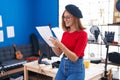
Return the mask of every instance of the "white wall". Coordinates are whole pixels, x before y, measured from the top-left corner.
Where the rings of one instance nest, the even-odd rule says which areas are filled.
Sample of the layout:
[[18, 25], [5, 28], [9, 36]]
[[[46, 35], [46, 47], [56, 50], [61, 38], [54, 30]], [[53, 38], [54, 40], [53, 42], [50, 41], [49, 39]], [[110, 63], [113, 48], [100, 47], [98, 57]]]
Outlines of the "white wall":
[[[87, 28], [86, 30], [88, 34], [88, 38], [90, 35], [93, 36], [90, 32], [89, 29], [90, 29], [92, 25], [98, 25], [98, 26], [100, 29], [103, 35], [104, 35], [104, 32], [107, 31], [114, 31], [115, 33], [115, 39], [113, 40], [120, 42], [120, 26], [107, 26], [108, 23], [113, 23], [113, 12], [114, 4], [114, 0], [66, 0], [62, 1], [64, 0], [59, 0], [59, 28], [61, 28], [61, 17], [66, 5], [69, 4], [74, 4], [79, 7], [83, 14], [83, 20], [82, 18], [83, 25]], [[88, 44], [86, 49], [85, 52], [85, 57], [88, 57], [89, 54], [94, 53], [96, 57], [102, 57], [104, 58], [106, 54], [106, 49], [105, 45], [104, 45]], [[116, 51], [116, 52], [120, 52], [119, 47], [115, 46], [110, 46], [109, 48], [109, 52]], [[102, 42], [100, 35], [99, 37], [99, 42]], [[106, 26], [101, 26], [101, 25], [105, 25]]]

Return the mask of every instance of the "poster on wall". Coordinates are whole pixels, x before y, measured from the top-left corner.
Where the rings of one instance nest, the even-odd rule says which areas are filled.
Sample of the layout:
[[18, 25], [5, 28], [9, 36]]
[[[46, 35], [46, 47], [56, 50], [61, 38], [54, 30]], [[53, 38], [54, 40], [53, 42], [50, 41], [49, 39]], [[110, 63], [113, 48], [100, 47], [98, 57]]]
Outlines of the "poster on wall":
[[3, 42], [4, 40], [3, 32], [4, 31], [0, 30], [0, 42]]
[[2, 16], [0, 14], [0, 27], [2, 27]]
[[7, 37], [10, 38], [15, 37], [14, 28], [14, 26], [8, 26], [6, 27], [7, 29]]

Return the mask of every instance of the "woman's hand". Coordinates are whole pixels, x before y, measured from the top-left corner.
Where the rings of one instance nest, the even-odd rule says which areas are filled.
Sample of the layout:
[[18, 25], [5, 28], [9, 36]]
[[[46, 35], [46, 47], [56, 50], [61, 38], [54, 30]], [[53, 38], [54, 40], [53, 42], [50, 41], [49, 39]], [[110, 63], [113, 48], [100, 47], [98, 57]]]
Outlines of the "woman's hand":
[[75, 62], [78, 58], [78, 57], [75, 53], [71, 51], [66, 47], [65, 46], [64, 44], [63, 44], [57, 39], [53, 37], [49, 37], [51, 38], [49, 39], [53, 44], [55, 47], [52, 47], [55, 49], [53, 49], [55, 53], [57, 53], [58, 56], [60, 56], [63, 51], [64, 53], [71, 61]]
[[59, 47], [59, 46], [61, 42], [57, 39], [54, 37], [50, 37], [50, 39], [49, 39], [53, 44], [55, 47]]
[[64, 51], [65, 47], [66, 48], [64, 44], [62, 43], [57, 39], [53, 37], [49, 37], [51, 38], [49, 39], [53, 44], [56, 48], [58, 48], [63, 51]]
[[52, 47], [52, 49], [58, 57], [59, 56], [62, 54], [63, 51], [60, 49], [60, 44], [62, 44], [59, 40], [53, 37], [49, 37], [51, 38], [49, 40], [53, 43], [54, 47]]

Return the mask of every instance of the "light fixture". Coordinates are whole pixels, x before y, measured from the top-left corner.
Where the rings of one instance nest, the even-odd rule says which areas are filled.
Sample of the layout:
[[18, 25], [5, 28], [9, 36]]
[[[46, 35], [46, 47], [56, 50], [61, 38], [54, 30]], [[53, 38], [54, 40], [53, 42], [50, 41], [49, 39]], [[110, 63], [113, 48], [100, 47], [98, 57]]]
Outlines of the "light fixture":
[[94, 42], [98, 42], [98, 37], [100, 33], [100, 31], [98, 27], [99, 26], [94, 25], [90, 28], [90, 32], [94, 35], [96, 41]]

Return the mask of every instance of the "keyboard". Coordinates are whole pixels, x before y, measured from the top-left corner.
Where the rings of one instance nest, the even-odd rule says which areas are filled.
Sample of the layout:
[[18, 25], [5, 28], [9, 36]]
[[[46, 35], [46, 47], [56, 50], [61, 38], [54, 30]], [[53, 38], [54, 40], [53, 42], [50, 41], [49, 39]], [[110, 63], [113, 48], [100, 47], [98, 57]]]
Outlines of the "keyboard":
[[6, 71], [16, 68], [23, 66], [24, 63], [27, 63], [27, 61], [24, 61], [20, 62], [8, 65], [1, 65], [0, 67], [0, 71], [4, 70], [5, 71]]

